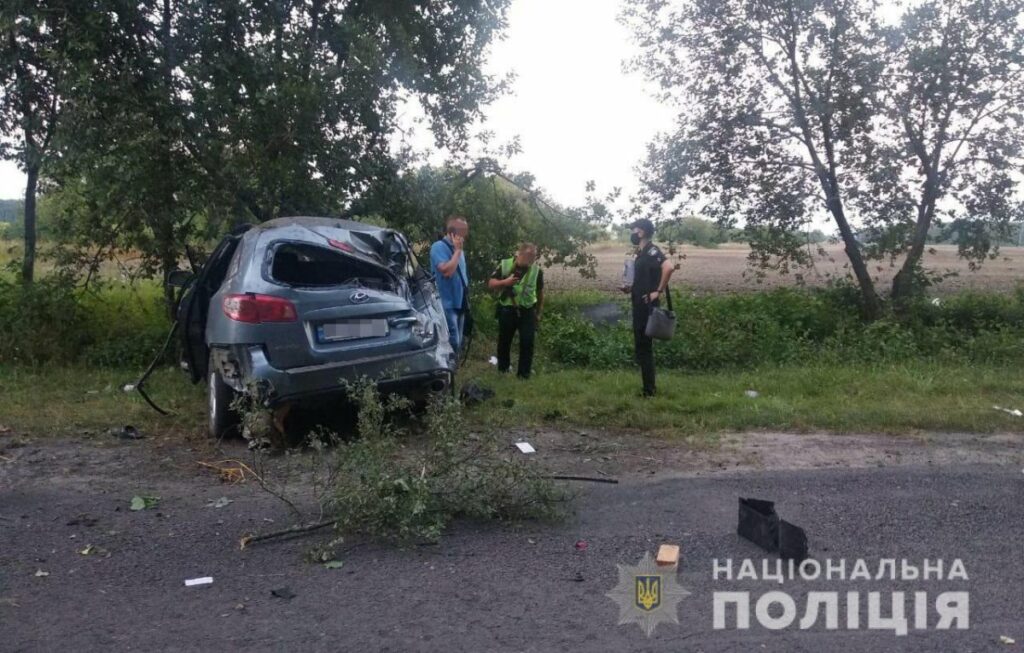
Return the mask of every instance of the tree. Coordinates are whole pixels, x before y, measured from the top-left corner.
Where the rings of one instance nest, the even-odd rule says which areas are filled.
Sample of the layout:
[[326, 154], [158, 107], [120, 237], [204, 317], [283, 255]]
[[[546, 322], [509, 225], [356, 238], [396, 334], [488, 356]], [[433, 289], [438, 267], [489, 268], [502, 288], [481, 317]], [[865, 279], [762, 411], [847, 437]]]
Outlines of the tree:
[[0, 10], [0, 158], [17, 161], [26, 174], [24, 205], [24, 251], [22, 265], [22, 279], [27, 285], [33, 282], [36, 253], [36, 196], [41, 174], [50, 157], [52, 143], [59, 126], [67, 95], [76, 82], [81, 65], [90, 54], [89, 44], [97, 41], [90, 37], [102, 32], [102, 16], [94, 15], [89, 0], [5, 0]]
[[[658, 0], [629, 0], [624, 16], [638, 37], [642, 53], [632, 64], [661, 86], [663, 98], [681, 108], [675, 129], [653, 143], [645, 167], [643, 201], [657, 208], [684, 198], [705, 200], [704, 213], [728, 226], [742, 218], [751, 234], [752, 258], [761, 265], [807, 262], [805, 231], [815, 213], [825, 209], [837, 227], [869, 316], [879, 316], [882, 305], [867, 263], [869, 257], [905, 257], [892, 292], [900, 300], [913, 292], [928, 229], [940, 214], [968, 213], [981, 224], [1006, 221], [1020, 210], [1010, 171], [1021, 162], [1021, 61], [1024, 29], [1021, 0], [932, 0], [918, 4], [891, 28], [879, 21], [878, 3], [868, 0], [697, 0], [684, 4]], [[900, 236], [881, 240], [865, 251], [855, 235], [862, 224]], [[981, 241], [977, 249], [961, 249], [966, 255], [990, 251]]]
[[108, 0], [119, 28], [108, 37], [118, 50], [94, 69], [88, 88], [70, 116], [59, 178], [62, 189], [79, 197], [79, 209], [68, 226], [77, 245], [140, 250], [154, 268], [167, 272], [176, 265], [189, 238], [213, 236], [233, 222], [259, 222], [286, 214], [338, 214], [376, 181], [394, 171], [390, 143], [400, 102], [419, 100], [440, 143], [458, 149], [465, 143], [466, 127], [480, 116], [480, 110], [503, 86], [480, 67], [493, 37], [503, 28], [507, 0], [424, 0], [408, 2], [343, 2], [339, 0], [227, 0], [215, 3], [198, 0], [160, 0], [159, 4]]
[[[936, 222], [957, 224], [959, 252], [975, 267], [995, 251], [999, 241], [1009, 235], [1012, 222], [1024, 218], [1024, 205], [1016, 195], [1017, 183], [1013, 176], [1024, 167], [1024, 1], [947, 0], [930, 2], [910, 8], [898, 27], [887, 30], [887, 70], [884, 78], [890, 81], [882, 88], [887, 124], [899, 126], [903, 151], [894, 153], [905, 162], [910, 155], [919, 189], [907, 208], [893, 215], [875, 214], [875, 219], [904, 227], [906, 234], [898, 251], [905, 252], [904, 262], [894, 280], [893, 295], [898, 300], [911, 296], [921, 275], [921, 260], [929, 230]], [[889, 190], [888, 183], [873, 185], [879, 196]]]
[[512, 254], [520, 243], [526, 241], [537, 244], [541, 260], [546, 264], [578, 269], [583, 276], [594, 276], [596, 260], [585, 248], [602, 234], [606, 216], [589, 208], [566, 208], [558, 205], [543, 194], [529, 173], [506, 173], [493, 159], [485, 159], [468, 168], [421, 166], [408, 168], [385, 183], [377, 183], [353, 206], [351, 213], [361, 219], [374, 218], [406, 234], [412, 242], [425, 246], [441, 234], [446, 216], [456, 214], [466, 216], [470, 223], [470, 242], [466, 250], [470, 276], [475, 280], [485, 279], [493, 270], [498, 260]]

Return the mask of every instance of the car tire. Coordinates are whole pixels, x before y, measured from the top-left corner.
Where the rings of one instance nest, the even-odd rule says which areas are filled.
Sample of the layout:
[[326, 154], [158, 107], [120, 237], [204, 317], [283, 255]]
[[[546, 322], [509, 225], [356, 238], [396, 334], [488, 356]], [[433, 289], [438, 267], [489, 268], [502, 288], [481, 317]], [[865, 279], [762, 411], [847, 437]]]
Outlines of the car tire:
[[208, 429], [211, 437], [218, 440], [224, 438], [238, 423], [238, 416], [231, 407], [236, 395], [235, 391], [224, 382], [211, 357], [208, 367], [207, 377], [208, 409]]

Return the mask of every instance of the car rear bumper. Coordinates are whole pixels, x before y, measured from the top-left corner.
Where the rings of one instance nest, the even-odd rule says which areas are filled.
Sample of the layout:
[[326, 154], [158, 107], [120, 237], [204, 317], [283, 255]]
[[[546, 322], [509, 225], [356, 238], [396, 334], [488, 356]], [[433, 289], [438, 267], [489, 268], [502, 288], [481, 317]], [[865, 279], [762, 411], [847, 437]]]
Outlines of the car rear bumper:
[[424, 349], [383, 356], [368, 356], [357, 360], [284, 369], [277, 368], [272, 365], [261, 346], [236, 346], [225, 348], [212, 348], [225, 381], [238, 392], [258, 386], [262, 400], [270, 406], [344, 391], [345, 384], [363, 379], [375, 380], [382, 391], [414, 395], [427, 392], [439, 392], [449, 388], [453, 378], [453, 361], [446, 360], [445, 349], [435, 345]]

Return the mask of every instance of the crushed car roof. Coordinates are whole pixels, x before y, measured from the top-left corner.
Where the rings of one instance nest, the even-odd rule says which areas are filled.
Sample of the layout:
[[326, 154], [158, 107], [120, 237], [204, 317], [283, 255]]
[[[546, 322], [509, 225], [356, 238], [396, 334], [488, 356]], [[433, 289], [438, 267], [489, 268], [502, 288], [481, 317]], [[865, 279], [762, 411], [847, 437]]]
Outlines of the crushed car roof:
[[284, 228], [295, 226], [310, 228], [328, 228], [348, 230], [367, 234], [379, 239], [383, 237], [384, 233], [391, 230], [387, 228], [346, 219], [305, 216], [296, 216], [294, 217], [282, 217], [267, 221], [256, 225], [256, 229], [262, 231]]

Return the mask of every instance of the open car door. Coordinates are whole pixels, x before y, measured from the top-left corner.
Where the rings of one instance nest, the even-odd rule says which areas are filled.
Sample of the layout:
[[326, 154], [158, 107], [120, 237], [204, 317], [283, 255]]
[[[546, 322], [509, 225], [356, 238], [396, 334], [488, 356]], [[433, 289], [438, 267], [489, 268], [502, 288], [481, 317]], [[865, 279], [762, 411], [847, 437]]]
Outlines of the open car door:
[[193, 383], [206, 379], [209, 353], [205, 337], [206, 322], [208, 317], [210, 298], [217, 292], [224, 280], [235, 252], [244, 233], [250, 229], [252, 225], [243, 225], [224, 237], [209, 257], [191, 284], [184, 292], [178, 307], [177, 316], [182, 347], [181, 366], [189, 373]]

